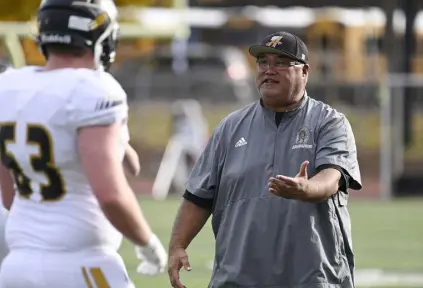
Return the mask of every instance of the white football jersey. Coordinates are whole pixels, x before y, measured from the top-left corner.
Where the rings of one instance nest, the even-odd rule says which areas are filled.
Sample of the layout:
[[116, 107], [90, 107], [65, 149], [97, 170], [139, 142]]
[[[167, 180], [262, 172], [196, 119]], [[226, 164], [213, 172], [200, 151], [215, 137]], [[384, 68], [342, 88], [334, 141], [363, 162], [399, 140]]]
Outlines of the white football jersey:
[[77, 131], [80, 127], [118, 123], [122, 123], [124, 130], [119, 140], [120, 144], [119, 154], [123, 160], [125, 148], [129, 140], [129, 135], [126, 124], [128, 109], [125, 92], [115, 79], [109, 73], [85, 69], [64, 69], [45, 71], [40, 67], [26, 67], [3, 74], [0, 78], [0, 149], [4, 150], [4, 161], [14, 174], [18, 189], [10, 212], [6, 229], [6, 239], [11, 249], [21, 248], [40, 249], [60, 252], [65, 251], [80, 251], [86, 249], [118, 249], [123, 236], [111, 225], [102, 212], [83, 171], [78, 156], [76, 143]]

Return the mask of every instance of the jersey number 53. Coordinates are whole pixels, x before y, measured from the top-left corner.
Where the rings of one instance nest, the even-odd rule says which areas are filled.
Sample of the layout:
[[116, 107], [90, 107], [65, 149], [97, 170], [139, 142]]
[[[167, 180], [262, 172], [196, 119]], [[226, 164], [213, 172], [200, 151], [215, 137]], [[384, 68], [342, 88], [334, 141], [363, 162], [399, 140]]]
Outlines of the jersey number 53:
[[[59, 201], [65, 194], [65, 187], [63, 178], [59, 171], [55, 166], [54, 152], [52, 138], [50, 132], [43, 126], [35, 124], [26, 124], [26, 134], [25, 145], [38, 147], [39, 153], [30, 155], [28, 161], [34, 172], [44, 174], [48, 184], [42, 183], [37, 183], [40, 187], [41, 201]], [[17, 188], [19, 194], [25, 198], [30, 198], [33, 193], [31, 180], [24, 172], [16, 157], [8, 148], [8, 144], [16, 144], [16, 123], [9, 122], [7, 123], [0, 123], [0, 147], [1, 163], [12, 172]]]

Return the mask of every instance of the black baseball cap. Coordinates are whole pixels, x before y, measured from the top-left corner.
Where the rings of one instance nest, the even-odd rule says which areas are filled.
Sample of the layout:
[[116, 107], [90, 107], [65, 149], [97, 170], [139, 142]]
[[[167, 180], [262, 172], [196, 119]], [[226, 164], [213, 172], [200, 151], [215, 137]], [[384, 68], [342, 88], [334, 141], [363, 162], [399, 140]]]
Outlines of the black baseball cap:
[[266, 53], [280, 54], [281, 55], [287, 56], [305, 64], [309, 63], [308, 62], [308, 50], [304, 42], [300, 38], [293, 34], [286, 32], [276, 32], [265, 37], [265, 39], [258, 45], [254, 45], [249, 48], [249, 54], [256, 58], [260, 55]]

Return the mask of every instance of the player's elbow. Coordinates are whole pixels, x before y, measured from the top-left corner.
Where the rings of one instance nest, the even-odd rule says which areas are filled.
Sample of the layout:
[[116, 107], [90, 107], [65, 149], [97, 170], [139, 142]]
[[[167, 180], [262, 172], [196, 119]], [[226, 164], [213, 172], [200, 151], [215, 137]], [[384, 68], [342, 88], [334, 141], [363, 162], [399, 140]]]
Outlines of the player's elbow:
[[[128, 184], [124, 175], [122, 167], [117, 164], [116, 169], [106, 169], [106, 171], [102, 171], [102, 169], [99, 169], [98, 173], [92, 173], [89, 178], [90, 185], [95, 196], [100, 205], [107, 205], [115, 203], [121, 201], [121, 200], [130, 189], [129, 184]], [[114, 173], [107, 173], [107, 171], [112, 171], [110, 170], [114, 170]]]
[[92, 191], [100, 205], [109, 205], [121, 201], [121, 200], [130, 189], [123, 172], [123, 168], [116, 161], [115, 165], [107, 165], [107, 159], [104, 159], [103, 166], [97, 168], [97, 171], [91, 171], [91, 173], [87, 173], [88, 178]]
[[[105, 170], [99, 169], [98, 173], [92, 173], [89, 180], [92, 190], [100, 205], [107, 205], [115, 203], [121, 201], [130, 190], [129, 185], [124, 175], [122, 167], [116, 162], [115, 169], [111, 166]], [[115, 171], [112, 173], [108, 173], [108, 172]]]
[[94, 195], [95, 195], [98, 202], [101, 206], [108, 205], [115, 203], [119, 201], [119, 197], [114, 191], [106, 190], [101, 190], [93, 189]]

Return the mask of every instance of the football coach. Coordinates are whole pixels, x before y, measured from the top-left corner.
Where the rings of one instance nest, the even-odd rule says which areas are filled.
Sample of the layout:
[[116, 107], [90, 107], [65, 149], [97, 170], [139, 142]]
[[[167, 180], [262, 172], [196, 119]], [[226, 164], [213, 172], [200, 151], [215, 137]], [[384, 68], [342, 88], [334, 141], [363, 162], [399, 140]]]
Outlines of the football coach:
[[256, 84], [261, 97], [258, 101], [229, 115], [218, 125], [191, 174], [186, 186], [186, 190], [174, 226], [169, 246], [169, 276], [172, 287], [183, 288], [179, 278], [179, 271], [183, 266], [187, 270], [191, 269], [185, 250], [212, 214], [212, 226], [216, 241], [214, 267], [209, 288], [347, 288], [354, 287], [354, 259], [352, 248], [350, 219], [347, 209], [348, 189], [361, 190], [361, 178], [357, 158], [356, 145], [351, 126], [345, 116], [328, 105], [308, 96], [305, 88], [309, 74], [308, 51], [304, 42], [294, 35], [286, 32], [279, 32], [268, 36], [258, 45], [250, 47], [249, 52], [256, 60]]

